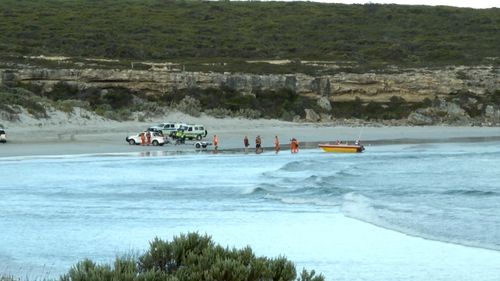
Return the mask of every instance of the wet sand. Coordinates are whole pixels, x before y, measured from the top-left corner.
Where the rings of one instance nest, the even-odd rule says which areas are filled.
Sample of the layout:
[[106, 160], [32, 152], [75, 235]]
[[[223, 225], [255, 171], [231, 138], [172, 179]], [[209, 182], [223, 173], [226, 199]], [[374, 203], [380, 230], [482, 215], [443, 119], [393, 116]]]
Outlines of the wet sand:
[[[272, 120], [262, 120], [258, 121], [234, 119], [203, 120], [197, 123], [205, 124], [209, 133], [205, 141], [211, 142], [214, 134], [218, 134], [220, 151], [243, 151], [243, 139], [246, 134], [250, 141], [249, 153], [255, 150], [255, 138], [258, 134], [262, 137], [263, 145], [266, 151], [272, 150], [274, 136], [279, 136], [282, 146], [282, 150], [288, 149], [289, 141], [292, 137], [299, 139], [302, 148], [316, 148], [318, 143], [327, 142], [333, 142], [337, 140], [352, 142], [357, 139], [361, 139], [365, 145], [374, 145], [412, 143], [450, 142], [471, 142], [500, 140], [500, 128], [492, 127], [450, 127], [440, 126], [418, 127], [341, 127], [324, 124], [291, 123]], [[8, 143], [0, 145], [0, 157], [55, 155], [94, 154], [113, 153], [151, 153], [165, 155], [176, 152], [195, 152], [194, 141], [188, 141], [183, 145], [168, 144], [156, 147], [152, 146], [129, 145], [125, 141], [125, 137], [138, 132], [151, 125], [151, 123], [123, 122], [125, 123], [86, 127], [57, 126], [40, 128], [36, 127], [7, 128]], [[213, 146], [209, 146], [207, 150], [213, 150]]]

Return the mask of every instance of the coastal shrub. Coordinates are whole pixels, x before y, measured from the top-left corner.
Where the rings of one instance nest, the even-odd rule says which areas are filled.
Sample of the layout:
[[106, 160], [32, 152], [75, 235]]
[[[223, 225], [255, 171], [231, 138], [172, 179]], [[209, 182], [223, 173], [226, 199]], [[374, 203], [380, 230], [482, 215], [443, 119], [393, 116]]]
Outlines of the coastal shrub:
[[101, 102], [105, 104], [109, 104], [112, 108], [117, 109], [132, 105], [134, 94], [133, 92], [126, 88], [111, 88], [113, 89], [108, 89], [104, 91], [105, 92], [101, 94], [102, 96], [102, 100]]
[[134, 116], [130, 110], [126, 108], [118, 109], [120, 110], [109, 109], [105, 109], [108, 107], [101, 107], [96, 110], [96, 114], [100, 115], [105, 118], [117, 121], [125, 121], [132, 120]]
[[113, 110], [110, 105], [109, 105], [103, 104], [105, 105], [100, 105], [98, 106], [94, 109], [95, 113], [104, 117], [107, 111], [108, 112], [112, 112]]
[[294, 112], [290, 112], [290, 111], [283, 110], [281, 113], [280, 118], [281, 120], [288, 121], [293, 121], [293, 120], [296, 115], [295, 116]]
[[117, 119], [114, 120], [121, 121], [127, 121], [132, 120], [133, 115], [130, 109], [126, 108], [122, 108], [116, 111], [115, 111], [117, 115]]
[[233, 111], [225, 108], [215, 108], [211, 109], [207, 109], [203, 112], [211, 116], [218, 118], [233, 117], [242, 117], [248, 119], [256, 119], [260, 118], [261, 114], [262, 113], [258, 110], [251, 109], [247, 108], [243, 108], [238, 110]]
[[0, 104], [0, 119], [3, 120], [11, 121], [11, 122], [15, 121], [19, 121], [19, 118], [20, 120], [18, 113], [21, 111], [12, 109], [11, 106], [3, 104]]
[[52, 86], [51, 91], [43, 92], [42, 91], [42, 96], [44, 96], [52, 100], [56, 101], [61, 100], [74, 99], [78, 97], [79, 90], [76, 86], [65, 82], [59, 82]]
[[316, 275], [316, 274], [315, 270], [311, 270], [311, 272], [306, 271], [308, 270], [303, 269], [297, 281], [321, 281], [324, 279], [322, 275]]
[[100, 265], [88, 260], [83, 260], [71, 268], [68, 273], [61, 276], [60, 281], [106, 281], [110, 280], [131, 281], [194, 281], [213, 280], [236, 281], [259, 281], [263, 280], [290, 281], [324, 281], [324, 276], [316, 275], [315, 271], [308, 272], [305, 268], [297, 279], [295, 265], [283, 256], [272, 259], [264, 257], [257, 257], [249, 246], [242, 249], [231, 249], [215, 244], [210, 236], [196, 233], [189, 233], [174, 237], [172, 241], [165, 241], [159, 238], [155, 238], [150, 242], [149, 249], [142, 255], [137, 258], [129, 257], [117, 258], [113, 265]]
[[339, 102], [332, 102], [332, 107], [334, 108], [333, 112], [333, 116], [336, 118], [360, 118], [362, 113], [362, 109], [363, 103], [361, 99], [362, 98], [356, 97], [353, 101]]
[[46, 101], [27, 90], [22, 88], [11, 88], [2, 86], [0, 89], [0, 104], [5, 105], [1, 108], [10, 114], [15, 113], [16, 110], [12, 107], [12, 105], [21, 107], [27, 110], [30, 114], [36, 118], [47, 118], [47, 112], [44, 104]]
[[[256, 2], [220, 1], [216, 2], [190, 1], [127, 0], [77, 1], [54, 0], [34, 1], [2, 0], [0, 4], [2, 15], [0, 19], [2, 52], [22, 57], [35, 54], [62, 55], [77, 57], [119, 58], [131, 61], [144, 60], [184, 60], [189, 62], [194, 60], [223, 58], [258, 60], [246, 66], [262, 73], [273, 67], [287, 67], [286, 74], [299, 72], [293, 67], [304, 67], [300, 60], [340, 60], [364, 63], [387, 63], [411, 65], [468, 64], [486, 61], [487, 57], [497, 57], [500, 39], [497, 35], [498, 9], [470, 9], [447, 7], [384, 5], [347, 5], [304, 2]], [[258, 61], [271, 58], [295, 60], [287, 66], [270, 66]], [[238, 67], [238, 63], [206, 67]], [[47, 65], [58, 65], [64, 62], [45, 61]], [[204, 63], [196, 66], [202, 68]]]
[[368, 120], [381, 120], [404, 119], [408, 117], [410, 113], [420, 108], [426, 108], [434, 105], [434, 102], [427, 98], [420, 102], [408, 102], [403, 98], [396, 96], [392, 96], [388, 102], [376, 102], [372, 101], [367, 103], [357, 96], [354, 101], [338, 102], [333, 102], [332, 105], [334, 109], [333, 114], [334, 118], [358, 118]]
[[241, 108], [243, 109], [239, 109], [235, 114], [235, 116], [250, 119], [257, 119], [261, 117], [261, 113], [259, 110], [247, 108]]
[[92, 109], [96, 109], [98, 106], [102, 104], [102, 98], [101, 94], [102, 90], [98, 88], [94, 87], [89, 87], [78, 92], [77, 99], [89, 102], [89, 104]]
[[60, 100], [54, 103], [55, 108], [66, 113], [70, 113], [73, 112], [75, 107], [83, 108], [85, 109], [89, 109], [90, 107], [89, 103], [84, 101], [70, 99], [68, 100]]
[[76, 264], [76, 265], [71, 268], [67, 274], [61, 276], [60, 281], [88, 281], [113, 280], [113, 276], [115, 275], [115, 271], [108, 265], [99, 265], [88, 259], [86, 259]]
[[118, 121], [125, 121], [130, 120], [134, 117], [130, 109], [126, 108], [122, 108], [117, 110], [113, 109], [110, 105], [105, 104], [99, 106], [95, 109], [95, 113], [105, 118]]
[[166, 112], [166, 107], [162, 106], [156, 102], [151, 101], [147, 101], [145, 102], [139, 103], [134, 105], [131, 109], [133, 111], [138, 111], [142, 113], [146, 116], [151, 116], [163, 114]]
[[212, 116], [218, 118], [222, 118], [229, 117], [233, 115], [233, 113], [231, 110], [223, 108], [215, 108], [211, 109], [208, 109], [204, 111], [207, 115]]
[[255, 99], [253, 103], [254, 108], [260, 110], [262, 113], [263, 117], [270, 118], [281, 118], [285, 113], [285, 116], [294, 115], [304, 115], [304, 108], [311, 108], [316, 112], [320, 112], [324, 111], [317, 105], [316, 100], [301, 95], [291, 89], [284, 88], [274, 91], [269, 90], [263, 91], [256, 91], [255, 95]]
[[488, 92], [487, 95], [490, 102], [496, 105], [500, 105], [500, 89], [498, 89], [493, 92]]
[[201, 114], [201, 108], [200, 101], [190, 96], [185, 96], [180, 102], [175, 105], [175, 108], [180, 111], [195, 117], [199, 117]]
[[266, 118], [274, 118], [278, 119], [282, 118], [283, 112], [289, 112], [287, 116], [304, 115], [303, 108], [311, 108], [318, 112], [323, 112], [314, 99], [302, 96], [291, 89], [283, 88], [276, 90], [255, 90], [255, 92], [250, 93], [233, 89], [227, 85], [223, 85], [219, 88], [208, 88], [206, 89], [194, 88], [182, 90], [175, 90], [171, 93], [167, 94], [163, 99], [166, 103], [173, 103], [176, 108], [193, 116], [190, 112], [197, 114], [199, 110], [203, 110], [206, 114], [222, 118], [228, 116], [238, 117], [239, 116], [252, 119], [263, 117]]
[[83, 89], [79, 89], [76, 85], [64, 82], [59, 82], [52, 87], [50, 91], [42, 91], [38, 94], [53, 101], [78, 100], [85, 102], [81, 104], [94, 110], [103, 105], [108, 105], [114, 109], [118, 109], [131, 106], [137, 93], [134, 92], [127, 88], [119, 87], [104, 89], [93, 87]]

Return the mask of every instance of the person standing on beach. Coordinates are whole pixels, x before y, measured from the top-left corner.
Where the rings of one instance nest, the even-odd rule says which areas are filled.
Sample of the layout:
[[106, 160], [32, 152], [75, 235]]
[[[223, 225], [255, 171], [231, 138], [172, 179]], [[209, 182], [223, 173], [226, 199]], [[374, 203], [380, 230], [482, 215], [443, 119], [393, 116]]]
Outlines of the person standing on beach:
[[146, 134], [146, 139], [148, 147], [151, 143], [151, 133], [149, 130]]
[[214, 135], [213, 140], [213, 142], [215, 150], [216, 152], [218, 149], [218, 145], [219, 141], [217, 135]]
[[140, 134], [141, 144], [143, 147], [145, 144], [145, 133], [144, 132]]
[[248, 153], [249, 141], [247, 136], [245, 136], [243, 142], [244, 142], [245, 152], [246, 153]]
[[256, 138], [256, 153], [261, 153], [262, 151], [262, 141], [260, 136], [259, 134]]
[[244, 143], [245, 148], [248, 148], [249, 144], [249, 141], [247, 136], [245, 136], [243, 141]]
[[280, 144], [278, 136], [275, 136], [274, 144], [275, 146], [275, 153], [278, 154], [280, 150]]
[[291, 141], [290, 147], [291, 149], [291, 153], [298, 153], [299, 148], [299, 144], [297, 139], [296, 138], [292, 138]]

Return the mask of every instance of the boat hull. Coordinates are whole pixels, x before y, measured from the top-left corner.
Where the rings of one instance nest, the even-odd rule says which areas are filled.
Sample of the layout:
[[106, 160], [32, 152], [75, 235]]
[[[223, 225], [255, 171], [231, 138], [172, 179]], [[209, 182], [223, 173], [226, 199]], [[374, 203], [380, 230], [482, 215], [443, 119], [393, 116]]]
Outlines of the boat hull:
[[343, 153], [359, 153], [363, 152], [364, 148], [362, 145], [346, 145], [322, 144], [317, 145], [326, 152]]

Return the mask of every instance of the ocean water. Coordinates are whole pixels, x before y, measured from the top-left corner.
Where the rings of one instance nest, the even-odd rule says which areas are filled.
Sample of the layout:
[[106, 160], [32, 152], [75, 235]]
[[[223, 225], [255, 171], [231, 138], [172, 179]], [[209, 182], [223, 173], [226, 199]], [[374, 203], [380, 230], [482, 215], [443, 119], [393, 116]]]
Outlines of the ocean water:
[[286, 151], [276, 155], [270, 152], [259, 155], [238, 153], [168, 155], [161, 152], [128, 154], [0, 158], [0, 273], [36, 279], [57, 277], [83, 258], [89, 258], [99, 262], [111, 262], [117, 256], [142, 253], [155, 236], [170, 240], [175, 235], [192, 231], [210, 234], [217, 243], [238, 247], [250, 245], [257, 255], [273, 257], [284, 255], [295, 263], [300, 271], [304, 267], [324, 274], [328, 280], [397, 280], [500, 281], [500, 142], [482, 142], [369, 146], [363, 154], [328, 154], [316, 149], [304, 150], [294, 156]]

